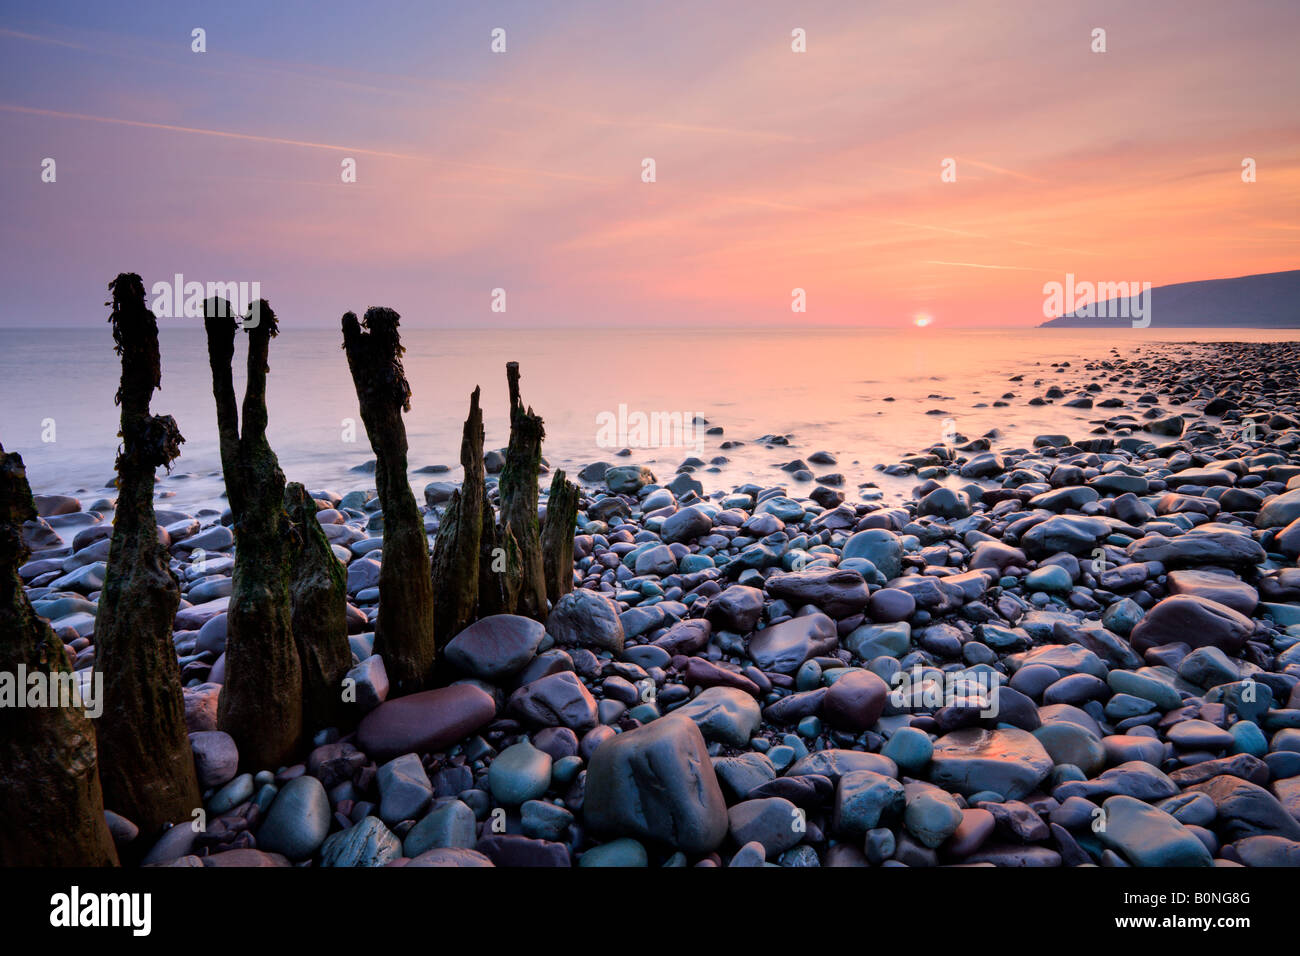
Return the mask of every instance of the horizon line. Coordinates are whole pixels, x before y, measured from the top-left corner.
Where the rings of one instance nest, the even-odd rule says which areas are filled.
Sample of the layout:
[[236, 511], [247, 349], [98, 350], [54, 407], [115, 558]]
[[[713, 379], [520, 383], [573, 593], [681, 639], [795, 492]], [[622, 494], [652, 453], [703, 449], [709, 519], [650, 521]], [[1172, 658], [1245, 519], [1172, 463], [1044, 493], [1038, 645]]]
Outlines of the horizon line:
[[[887, 324], [810, 323], [787, 325], [722, 324], [714, 325], [680, 324], [651, 329], [616, 326], [612, 327], [579, 324], [453, 325], [410, 324], [407, 329], [447, 331], [580, 331], [625, 332], [643, 334], [661, 331], [732, 331], [740, 329], [783, 331], [834, 330], [914, 330], [918, 333], [952, 331], [995, 331], [1016, 330], [1077, 331], [1079, 328], [1065, 327], [1049, 328], [1044, 324], [1054, 319], [1043, 319], [1030, 323], [944, 325], [932, 322], [924, 327], [910, 322]], [[0, 332], [71, 330], [84, 331], [105, 328], [107, 322], [86, 324], [22, 325], [0, 326]], [[292, 325], [281, 319], [280, 331], [337, 331], [337, 326], [324, 324]], [[166, 325], [169, 320], [160, 319], [159, 332], [184, 331], [205, 332], [201, 323], [189, 326]], [[1167, 326], [1164, 330], [1226, 329], [1242, 330], [1242, 326], [1227, 324], [1221, 326]], [[1294, 327], [1260, 327], [1250, 327], [1262, 331], [1286, 331]], [[1098, 325], [1098, 330], [1115, 331], [1112, 327]], [[1133, 329], [1139, 331], [1159, 330], [1153, 327]]]

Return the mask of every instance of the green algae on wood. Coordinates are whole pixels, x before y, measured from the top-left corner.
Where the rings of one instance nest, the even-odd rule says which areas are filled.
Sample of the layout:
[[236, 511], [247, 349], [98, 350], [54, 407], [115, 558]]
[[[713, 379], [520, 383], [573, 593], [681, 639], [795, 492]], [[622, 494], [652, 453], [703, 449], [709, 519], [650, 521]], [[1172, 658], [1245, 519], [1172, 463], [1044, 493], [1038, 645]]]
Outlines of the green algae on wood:
[[379, 578], [379, 606], [375, 629], [375, 651], [382, 656], [394, 696], [420, 690], [430, 681], [436, 654], [434, 593], [428, 543], [422, 517], [407, 476], [408, 444], [402, 413], [410, 410], [411, 391], [402, 366], [398, 313], [389, 308], [370, 307], [360, 323], [352, 311], [342, 317], [344, 347], [368, 438], [376, 458], [376, 484], [384, 518], [383, 553]]
[[565, 471], [557, 469], [553, 477], [547, 502], [546, 514], [542, 529], [541, 538], [547, 595], [552, 605], [573, 589], [573, 568], [574, 546], [580, 490], [574, 483], [567, 481]]
[[[538, 478], [541, 462], [541, 446], [545, 435], [543, 419], [521, 402], [519, 386], [519, 366], [517, 362], [508, 362], [507, 372], [510, 400], [510, 436], [499, 484], [500, 506], [500, 522], [507, 552], [507, 567], [504, 573], [503, 589], [507, 611], [545, 621], [548, 613], [546, 584], [538, 518]], [[511, 537], [517, 551], [517, 561], [511, 551]]]
[[328, 727], [343, 728], [351, 722], [349, 709], [343, 699], [342, 683], [351, 665], [351, 652], [348, 640], [346, 578], [343, 566], [335, 555], [317, 518], [317, 505], [301, 483], [292, 482], [285, 488], [285, 506], [294, 530], [294, 549], [291, 588], [293, 632], [302, 672], [305, 735]]
[[508, 542], [496, 525], [496, 516], [485, 487], [482, 495], [479, 569], [478, 614], [483, 617], [507, 612], [506, 595], [503, 588], [505, 577], [503, 572], [507, 564], [507, 543], [511, 545], [517, 563], [517, 546], [511, 537]]
[[76, 706], [81, 697], [71, 691], [79, 681], [68, 665], [63, 644], [46, 621], [34, 613], [17, 570], [30, 554], [23, 537], [23, 522], [36, 520], [37, 512], [20, 454], [6, 454], [0, 445], [0, 671], [15, 677], [22, 671], [28, 678], [14, 687], [16, 693], [27, 696], [31, 678], [36, 674], [47, 690], [44, 706], [18, 706], [14, 700], [0, 705], [0, 779], [6, 782], [0, 790], [0, 859], [8, 866], [117, 866], [118, 857], [106, 823], [96, 748], [96, 732], [85, 711], [98, 701], [83, 701], [86, 710]]
[[464, 476], [460, 488], [454, 492], [446, 507], [435, 541], [433, 564], [433, 584], [436, 603], [436, 631], [440, 648], [475, 620], [479, 611], [480, 556], [486, 483], [483, 455], [484, 431], [482, 411], [479, 404], [480, 389], [476, 387], [471, 396], [469, 413], [464, 425], [460, 456]]
[[99, 599], [95, 626], [96, 672], [103, 677], [103, 712], [98, 723], [98, 753], [105, 805], [135, 823], [145, 838], [157, 837], [167, 823], [188, 822], [201, 801], [185, 724], [181, 675], [171, 634], [180, 599], [179, 581], [170, 568], [168, 552], [159, 540], [153, 502], [156, 467], [169, 467], [184, 440], [172, 417], [150, 415], [151, 393], [162, 385], [156, 316], [145, 307], [144, 283], [137, 274], [121, 274], [110, 284], [113, 337], [123, 372], [116, 399], [121, 408], [121, 448], [116, 462], [118, 495], [104, 585]]
[[[227, 618], [226, 679], [219, 701], [218, 726], [235, 739], [243, 768], [268, 770], [290, 762], [301, 743], [303, 727], [302, 672], [292, 627], [291, 577], [294, 554], [291, 524], [284, 505], [285, 478], [267, 438], [266, 381], [270, 340], [278, 333], [278, 319], [265, 299], [254, 304], [242, 322], [236, 321], [228, 300], [208, 299], [205, 310], [205, 324], [216, 405], [223, 472], [233, 520], [235, 556]], [[235, 333], [241, 326], [248, 335], [247, 379], [240, 426], [232, 373]]]

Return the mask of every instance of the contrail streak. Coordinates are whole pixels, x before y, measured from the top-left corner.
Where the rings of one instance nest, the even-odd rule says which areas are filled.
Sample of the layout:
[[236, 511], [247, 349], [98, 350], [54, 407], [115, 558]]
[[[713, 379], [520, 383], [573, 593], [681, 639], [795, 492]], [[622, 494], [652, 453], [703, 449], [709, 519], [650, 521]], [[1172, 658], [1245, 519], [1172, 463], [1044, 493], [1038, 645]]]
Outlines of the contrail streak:
[[501, 174], [523, 175], [608, 185], [610, 181], [572, 174], [505, 167], [443, 159], [435, 156], [405, 153], [227, 131], [58, 111], [5, 104], [0, 104], [0, 111], [131, 127], [201, 135], [274, 145], [326, 150], [351, 154], [440, 164]]

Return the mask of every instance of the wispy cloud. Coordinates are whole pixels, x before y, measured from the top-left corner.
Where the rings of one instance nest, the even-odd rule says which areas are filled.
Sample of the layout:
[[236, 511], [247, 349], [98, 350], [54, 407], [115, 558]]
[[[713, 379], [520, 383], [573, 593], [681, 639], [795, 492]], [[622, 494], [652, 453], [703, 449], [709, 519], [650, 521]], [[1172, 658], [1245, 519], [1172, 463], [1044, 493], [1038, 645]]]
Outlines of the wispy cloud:
[[[392, 14], [330, 4], [310, 17], [232, 0], [208, 12], [209, 53], [190, 53], [191, 12], [158, 3], [135, 17], [41, 10], [41, 23], [13, 18], [0, 33], [0, 162], [9, 174], [0, 279], [18, 291], [11, 312], [72, 311], [85, 295], [66, 276], [102, 286], [104, 269], [256, 271], [297, 314], [376, 296], [429, 305], [423, 313], [469, 322], [493, 287], [512, 289], [512, 322], [745, 322], [750, 315], [789, 315], [790, 289], [806, 288], [819, 322], [908, 321], [918, 310], [944, 314], [944, 324], [1041, 320], [1041, 274], [1134, 277], [1157, 284], [1294, 267], [1300, 188], [1300, 127], [1294, 122], [1296, 5], [1251, 0], [1230, 9], [1210, 0], [1165, 0], [1104, 7], [1113, 52], [1089, 52], [1090, 18], [1025, 0], [991, 0], [981, 7], [941, 0], [922, 17], [900, 5], [828, 4], [800, 11], [809, 52], [790, 51], [791, 8], [777, 0], [747, 3], [744, 30], [725, 7], [672, 0], [642, 8], [579, 0], [553, 9], [506, 2], [492, 9], [408, 3]], [[501, 23], [510, 31], [509, 53], [491, 54], [487, 30]], [[58, 183], [41, 183], [36, 156], [59, 160]], [[357, 183], [339, 181], [340, 158], [362, 159]], [[1258, 182], [1240, 181], [1243, 156], [1259, 160]], [[958, 182], [940, 179], [943, 158], [957, 158]], [[238, 227], [194, 229], [194, 216]], [[656, 161], [655, 182], [642, 181], [644, 159]]]
[[1047, 271], [1030, 267], [963, 262], [956, 262], [937, 260], [922, 260], [928, 264], [970, 268], [996, 270], [1029, 271]]
[[27, 33], [0, 27], [0, 37], [42, 44], [53, 45], [71, 49], [82, 50], [87, 48], [83, 45], [56, 38]]

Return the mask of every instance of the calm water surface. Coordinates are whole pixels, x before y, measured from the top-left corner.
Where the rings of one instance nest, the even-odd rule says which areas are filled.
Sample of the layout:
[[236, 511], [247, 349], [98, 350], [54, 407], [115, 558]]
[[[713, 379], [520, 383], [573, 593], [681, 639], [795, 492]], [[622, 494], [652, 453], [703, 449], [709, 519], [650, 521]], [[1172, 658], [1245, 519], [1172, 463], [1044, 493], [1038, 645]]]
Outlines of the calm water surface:
[[[718, 473], [699, 475], [708, 492], [751, 481], [772, 485], [787, 477], [773, 466], [824, 449], [838, 456], [839, 465], [813, 469], [844, 473], [850, 497], [859, 481], [877, 481], [892, 497], [913, 482], [889, 479], [872, 469], [942, 439], [945, 417], [969, 437], [998, 427], [1005, 447], [1023, 446], [1045, 431], [1081, 435], [1112, 411], [1024, 404], [1060, 379], [1053, 362], [1081, 363], [1162, 342], [1275, 341], [1299, 338], [1295, 331], [1183, 330], [954, 330], [928, 329], [780, 330], [403, 330], [414, 405], [406, 418], [412, 466], [455, 464], [470, 391], [481, 384], [488, 448], [503, 446], [508, 438], [505, 362], [520, 361], [523, 397], [546, 421], [545, 457], [571, 474], [588, 461], [610, 460], [627, 441], [603, 448], [601, 424], [619, 411], [703, 416], [726, 433], [696, 446], [635, 449], [632, 460], [649, 464], [666, 481], [686, 456], [730, 458]], [[67, 330], [0, 330], [0, 442], [23, 454], [35, 491], [80, 495], [85, 506], [102, 495], [116, 455], [118, 362], [106, 322], [98, 328]], [[372, 458], [337, 330], [286, 330], [272, 343], [268, 389], [271, 440], [288, 478], [341, 493], [374, 485], [369, 475], [350, 470]], [[153, 410], [175, 416], [186, 439], [182, 456], [158, 485], [176, 507], [221, 506], [222, 485], [206, 346], [201, 329], [162, 329], [163, 387], [154, 397]], [[792, 434], [790, 448], [767, 449], [753, 440], [767, 434]], [[412, 475], [417, 492], [427, 480], [460, 478], [456, 467], [449, 476]], [[1006, 409], [991, 404], [1008, 390], [1017, 394]], [[743, 447], [720, 452], [719, 442], [743, 440]], [[348, 419], [356, 422], [355, 441], [349, 441]]]

